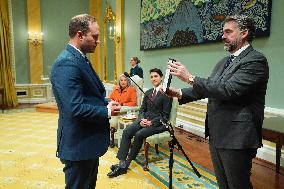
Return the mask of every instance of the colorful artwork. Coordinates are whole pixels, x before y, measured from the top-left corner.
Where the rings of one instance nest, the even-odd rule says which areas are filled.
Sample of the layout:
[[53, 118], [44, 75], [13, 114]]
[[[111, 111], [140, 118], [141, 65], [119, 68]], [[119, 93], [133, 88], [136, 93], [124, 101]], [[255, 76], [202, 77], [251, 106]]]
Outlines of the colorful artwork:
[[140, 49], [142, 50], [183, 46], [194, 44], [205, 43], [221, 40], [223, 23], [227, 15], [240, 14], [248, 15], [253, 18], [256, 24], [256, 36], [268, 36], [270, 33], [270, 21], [272, 0], [141, 0], [140, 43]]

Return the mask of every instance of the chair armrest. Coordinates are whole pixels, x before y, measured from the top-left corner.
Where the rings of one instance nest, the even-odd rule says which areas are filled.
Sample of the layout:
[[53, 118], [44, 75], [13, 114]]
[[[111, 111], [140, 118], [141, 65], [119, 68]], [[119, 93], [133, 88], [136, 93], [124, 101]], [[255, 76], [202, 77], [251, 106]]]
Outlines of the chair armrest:
[[122, 106], [120, 110], [120, 113], [127, 113], [129, 111], [139, 111], [140, 109], [140, 107], [136, 106]]

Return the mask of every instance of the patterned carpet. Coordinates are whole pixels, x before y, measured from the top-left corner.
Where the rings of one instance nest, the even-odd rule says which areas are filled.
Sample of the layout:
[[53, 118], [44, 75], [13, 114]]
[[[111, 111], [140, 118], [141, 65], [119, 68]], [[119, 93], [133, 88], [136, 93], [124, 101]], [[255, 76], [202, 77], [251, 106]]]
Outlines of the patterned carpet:
[[[64, 188], [64, 175], [62, 171], [63, 166], [55, 156], [56, 144], [57, 114], [35, 112], [31, 108], [26, 111], [8, 111], [4, 114], [0, 114], [0, 189], [16, 189], [59, 188]], [[117, 148], [111, 149], [100, 159], [100, 164], [98, 177], [97, 188], [108, 188], [121, 189], [130, 188], [135, 189], [167, 188], [168, 174], [168, 150], [164, 147], [160, 147], [160, 156], [156, 156], [151, 150], [150, 157], [150, 172], [143, 171], [141, 164], [143, 160], [142, 154], [138, 156], [137, 161], [132, 163], [130, 169], [127, 174], [111, 179], [106, 176], [109, 171], [110, 165], [117, 162], [115, 156], [117, 152]], [[192, 172], [184, 158], [177, 154], [174, 155], [175, 160], [173, 176], [175, 188], [217, 188], [216, 181], [214, 175], [203, 168], [197, 165], [198, 169], [203, 176], [202, 179], [197, 178]]]
[[[174, 153], [173, 181], [173, 186], [180, 189], [191, 188], [209, 189], [214, 188], [218, 188], [216, 180], [214, 174], [204, 168], [193, 162], [194, 165], [202, 176], [201, 178], [198, 178], [185, 158], [181, 155], [177, 153]], [[159, 146], [159, 156], [154, 152], [154, 148], [150, 148], [149, 163], [150, 168], [149, 172], [153, 178], [158, 181], [162, 184], [168, 187], [169, 175], [169, 168], [168, 164], [169, 156], [169, 148], [164, 146]], [[135, 161], [141, 166], [143, 166], [144, 158], [143, 154], [141, 152]]]

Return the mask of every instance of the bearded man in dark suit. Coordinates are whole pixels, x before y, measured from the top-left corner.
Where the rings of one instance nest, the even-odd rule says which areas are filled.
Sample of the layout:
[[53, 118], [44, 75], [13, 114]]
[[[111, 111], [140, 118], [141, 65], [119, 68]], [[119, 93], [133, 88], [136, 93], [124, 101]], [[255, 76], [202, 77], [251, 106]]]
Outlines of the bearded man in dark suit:
[[100, 79], [92, 67], [86, 56], [86, 53], [93, 53], [99, 41], [99, 27], [95, 18], [86, 14], [78, 15], [72, 18], [69, 24], [69, 34], [70, 40], [64, 51], [59, 56], [52, 67], [51, 76], [51, 80], [53, 91], [57, 104], [59, 112], [58, 128], [57, 133], [57, 150], [56, 154], [65, 166], [64, 168], [66, 188], [71, 189], [86, 189], [95, 188], [96, 184], [99, 161], [99, 157], [103, 155], [107, 150], [109, 145], [109, 118], [113, 115], [117, 115], [120, 109], [120, 105], [116, 102], [112, 101], [108, 103], [105, 97], [105, 89]]
[[167, 93], [169, 96], [178, 97], [181, 104], [205, 98], [208, 98], [208, 105], [207, 110], [205, 136], [209, 136], [209, 146], [216, 177], [220, 188], [223, 189], [246, 189], [253, 188], [250, 179], [252, 164], [252, 159], [256, 156], [257, 148], [262, 147], [262, 140], [261, 133], [264, 116], [265, 97], [269, 75], [269, 69], [267, 61], [264, 55], [253, 49], [252, 42], [255, 32], [255, 28], [253, 20], [246, 16], [240, 16], [236, 15], [227, 17], [223, 29], [223, 33], [224, 49], [228, 51], [231, 55], [222, 59], [215, 67], [209, 78], [202, 78], [197, 76], [193, 76], [181, 63], [169, 64], [168, 66], [172, 74], [191, 85], [192, 87], [179, 90], [172, 88]]

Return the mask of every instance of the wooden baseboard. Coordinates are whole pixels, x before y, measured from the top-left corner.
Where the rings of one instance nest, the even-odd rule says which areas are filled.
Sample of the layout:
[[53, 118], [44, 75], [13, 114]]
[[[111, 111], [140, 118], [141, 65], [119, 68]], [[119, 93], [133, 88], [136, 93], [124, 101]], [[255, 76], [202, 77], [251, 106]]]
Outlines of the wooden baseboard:
[[50, 103], [44, 103], [35, 105], [36, 111], [39, 112], [54, 113], [58, 113], [58, 109], [56, 103], [52, 102]]

